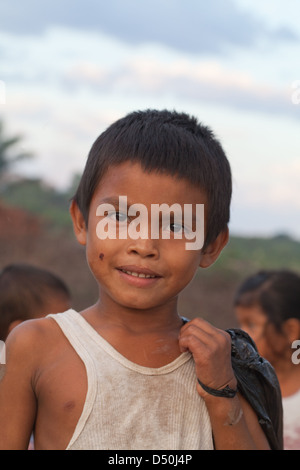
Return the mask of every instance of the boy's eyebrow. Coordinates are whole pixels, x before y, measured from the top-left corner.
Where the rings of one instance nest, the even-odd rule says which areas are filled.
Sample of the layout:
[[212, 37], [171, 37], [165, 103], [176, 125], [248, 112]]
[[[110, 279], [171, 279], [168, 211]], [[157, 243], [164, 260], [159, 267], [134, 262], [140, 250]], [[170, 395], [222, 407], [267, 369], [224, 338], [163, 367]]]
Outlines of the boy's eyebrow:
[[[101, 198], [100, 205], [103, 204], [107, 203], [112, 205], [116, 208], [126, 209], [125, 208], [124, 203], [124, 196], [110, 196], [111, 197], [106, 197], [102, 199]], [[134, 204], [127, 200], [127, 196], [125, 196], [126, 197], [126, 201], [127, 211], [129, 207]], [[120, 199], [121, 197], [121, 201]]]
[[101, 199], [100, 204], [103, 203], [109, 203], [116, 207], [119, 207], [119, 197], [117, 197], [111, 196], [113, 197], [108, 197]]

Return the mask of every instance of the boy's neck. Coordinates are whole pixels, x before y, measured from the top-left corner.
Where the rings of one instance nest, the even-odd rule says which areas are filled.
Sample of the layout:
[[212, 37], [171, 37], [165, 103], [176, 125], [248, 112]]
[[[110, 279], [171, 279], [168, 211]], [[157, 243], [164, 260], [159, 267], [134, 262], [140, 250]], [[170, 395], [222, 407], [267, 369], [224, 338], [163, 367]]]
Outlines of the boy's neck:
[[177, 302], [171, 302], [167, 305], [156, 307], [152, 309], [134, 309], [121, 306], [112, 305], [108, 305], [100, 300], [96, 304], [89, 309], [86, 310], [84, 316], [92, 318], [95, 323], [107, 326], [108, 328], [113, 327], [121, 328], [133, 334], [140, 334], [166, 330], [182, 327], [182, 320], [177, 311]]
[[177, 312], [177, 308], [166, 308], [166, 306], [148, 310], [137, 310], [118, 307], [109, 310], [99, 301], [95, 305], [82, 312], [83, 316], [102, 337], [121, 354], [129, 360], [142, 366], [154, 368], [161, 367], [175, 360], [181, 353], [179, 347], [178, 336], [183, 323]]
[[275, 364], [273, 364], [280, 384], [282, 395], [284, 397], [290, 396], [297, 392], [300, 388], [300, 372], [299, 365], [292, 364], [291, 358], [287, 358], [286, 360], [280, 360]]

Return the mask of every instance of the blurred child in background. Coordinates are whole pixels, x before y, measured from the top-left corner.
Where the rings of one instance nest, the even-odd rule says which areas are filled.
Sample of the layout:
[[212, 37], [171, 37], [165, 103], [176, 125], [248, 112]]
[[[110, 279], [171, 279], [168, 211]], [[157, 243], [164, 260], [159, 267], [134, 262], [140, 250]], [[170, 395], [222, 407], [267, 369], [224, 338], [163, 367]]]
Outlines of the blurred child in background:
[[[62, 312], [71, 307], [71, 298], [70, 293], [66, 285], [59, 277], [44, 269], [25, 264], [13, 264], [5, 267], [0, 273], [0, 340], [5, 341], [10, 331], [23, 321], [42, 317], [52, 313]], [[33, 450], [34, 446], [33, 437], [30, 438], [29, 450]], [[0, 370], [0, 381], [4, 371], [4, 366]]]
[[284, 426], [284, 449], [300, 450], [300, 358], [296, 348], [300, 349], [297, 342], [300, 338], [300, 276], [293, 272], [285, 270], [277, 271], [261, 271], [245, 280], [237, 291], [234, 302], [235, 313], [242, 329], [250, 335], [256, 344], [260, 355], [268, 360], [274, 367], [280, 384], [283, 400]]
[[25, 264], [12, 264], [4, 268], [0, 273], [0, 340], [4, 341], [12, 329], [20, 323], [26, 320], [45, 316], [50, 313], [55, 313], [62, 312], [71, 307], [70, 293], [66, 285], [59, 277], [44, 269]]

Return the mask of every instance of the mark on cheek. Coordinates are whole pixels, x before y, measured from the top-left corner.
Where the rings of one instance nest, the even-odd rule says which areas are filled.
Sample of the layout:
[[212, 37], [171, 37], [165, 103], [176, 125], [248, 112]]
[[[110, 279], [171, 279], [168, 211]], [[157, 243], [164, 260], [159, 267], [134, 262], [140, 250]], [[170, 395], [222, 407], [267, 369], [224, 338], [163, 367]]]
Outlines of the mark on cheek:
[[102, 261], [104, 257], [104, 255], [105, 254], [101, 253], [99, 255], [100, 260]]

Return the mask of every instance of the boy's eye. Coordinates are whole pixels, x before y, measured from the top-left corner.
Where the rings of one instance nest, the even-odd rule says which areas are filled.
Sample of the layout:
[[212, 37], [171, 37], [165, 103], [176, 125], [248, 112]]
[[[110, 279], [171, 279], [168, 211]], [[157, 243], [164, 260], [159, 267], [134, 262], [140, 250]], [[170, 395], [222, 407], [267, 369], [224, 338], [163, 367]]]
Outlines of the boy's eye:
[[257, 323], [249, 321], [244, 323], [244, 328], [252, 331], [253, 332], [257, 331], [258, 329], [259, 331], [259, 325], [257, 325]]
[[119, 222], [127, 222], [128, 218], [127, 214], [117, 211], [111, 211], [113, 212], [108, 212], [107, 217], [111, 218], [111, 219], [116, 221]]
[[184, 236], [185, 233], [189, 231], [183, 224], [179, 222], [177, 223], [174, 222], [167, 225], [163, 228], [164, 231], [169, 232], [180, 234], [181, 234]]
[[184, 230], [184, 229], [183, 225], [178, 223], [179, 224], [175, 223], [172, 223], [168, 226], [170, 227], [170, 231], [175, 232], [173, 233], [178, 233]]
[[170, 225], [166, 228], [170, 231], [174, 233], [180, 233], [184, 234], [182, 235], [191, 233], [192, 229], [186, 225], [184, 225], [181, 223], [170, 223]]

